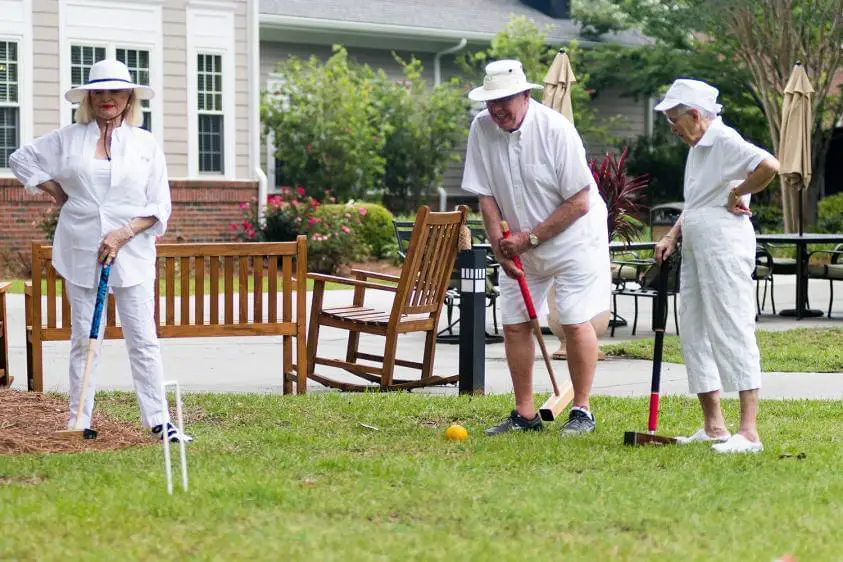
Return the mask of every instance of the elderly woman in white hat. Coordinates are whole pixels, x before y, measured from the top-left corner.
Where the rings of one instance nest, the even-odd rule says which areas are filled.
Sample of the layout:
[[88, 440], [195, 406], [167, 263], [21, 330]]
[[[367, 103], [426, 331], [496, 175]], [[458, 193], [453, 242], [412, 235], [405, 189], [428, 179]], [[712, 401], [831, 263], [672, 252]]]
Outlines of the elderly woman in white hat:
[[[532, 385], [535, 345], [517, 279], [524, 274], [534, 303], [544, 303], [551, 285], [555, 288], [555, 308], [567, 342], [568, 366], [575, 393], [571, 412], [561, 431], [562, 436], [594, 432], [596, 422], [588, 401], [598, 358], [598, 341], [593, 321], [601, 316], [608, 320], [610, 293], [610, 274], [606, 207], [589, 169], [583, 144], [573, 124], [561, 114], [531, 99], [529, 90], [542, 87], [528, 82], [519, 61], [502, 60], [487, 64], [484, 84], [468, 93], [471, 100], [486, 102], [486, 110], [478, 114], [471, 125], [462, 188], [477, 195], [488, 237], [505, 274], [500, 281], [505, 350], [515, 393], [515, 409], [501, 423], [485, 432], [492, 436], [512, 431], [542, 429], [542, 423], [535, 409]], [[513, 234], [507, 239], [502, 239], [501, 220], [508, 221]], [[511, 260], [520, 255], [523, 273]]]
[[[763, 190], [777, 174], [779, 163], [770, 153], [749, 143], [718, 117], [721, 107], [716, 101], [719, 92], [716, 88], [697, 80], [677, 79], [655, 109], [664, 113], [673, 132], [690, 146], [684, 177], [684, 212], [673, 228], [656, 245], [656, 259], [660, 262], [674, 252], [678, 238], [682, 235], [681, 294], [680, 312], [683, 332], [681, 346], [688, 373], [690, 391], [698, 395], [704, 415], [704, 427], [689, 437], [681, 438], [681, 443], [712, 442], [714, 450], [721, 453], [759, 452], [763, 450], [756, 424], [759, 390], [761, 386], [760, 357], [755, 335], [755, 313], [752, 274], [755, 262], [755, 234], [750, 221], [749, 196]], [[741, 408], [740, 426], [736, 434], [730, 436], [720, 406], [720, 391], [739, 392]]]
[[[65, 100], [79, 104], [75, 114], [76, 123], [51, 132], [22, 147], [10, 156], [10, 168], [30, 193], [49, 193], [61, 208], [54, 239], [53, 265], [65, 281], [72, 312], [72, 332], [69, 371], [71, 399], [69, 425], [75, 420], [77, 409], [82, 407], [84, 427], [90, 427], [95, 387], [91, 384], [81, 405], [78, 399], [101, 264], [111, 264], [110, 285], [115, 297], [124, 333], [143, 423], [157, 440], [167, 436], [171, 441], [190, 440], [169, 423], [168, 412], [161, 407], [163, 370], [154, 320], [155, 239], [164, 233], [172, 209], [164, 154], [150, 133], [138, 127], [142, 121], [141, 100], [153, 98], [151, 88], [133, 83], [126, 65], [114, 60], [103, 60], [91, 66], [88, 83], [66, 92]], [[99, 357], [94, 360], [94, 373]]]

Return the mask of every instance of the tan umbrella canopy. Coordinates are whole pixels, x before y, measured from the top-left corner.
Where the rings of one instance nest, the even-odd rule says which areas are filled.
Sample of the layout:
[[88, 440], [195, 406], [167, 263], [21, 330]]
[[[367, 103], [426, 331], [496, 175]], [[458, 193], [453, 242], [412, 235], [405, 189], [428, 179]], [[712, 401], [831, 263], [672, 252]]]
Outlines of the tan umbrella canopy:
[[542, 103], [560, 113], [573, 123], [573, 117], [570, 87], [576, 81], [570, 61], [564, 50], [559, 50], [544, 78], [544, 86]]
[[779, 154], [780, 172], [783, 189], [785, 230], [791, 232], [798, 230], [801, 235], [803, 226], [803, 203], [807, 196], [807, 189], [812, 176], [811, 151], [811, 137], [813, 120], [812, 109], [812, 97], [814, 90], [802, 65], [796, 62], [785, 89], [782, 111], [782, 123], [780, 131]]

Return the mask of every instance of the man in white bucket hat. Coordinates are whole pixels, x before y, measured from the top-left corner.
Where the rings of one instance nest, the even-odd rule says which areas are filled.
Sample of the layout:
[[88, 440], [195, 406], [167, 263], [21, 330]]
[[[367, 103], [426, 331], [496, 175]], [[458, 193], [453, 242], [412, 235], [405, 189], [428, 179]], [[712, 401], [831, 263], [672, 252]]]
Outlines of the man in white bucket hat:
[[[535, 408], [532, 381], [535, 347], [527, 313], [516, 279], [525, 274], [534, 303], [544, 303], [551, 284], [556, 290], [555, 304], [568, 344], [568, 366], [575, 392], [572, 409], [561, 433], [565, 435], [592, 433], [597, 426], [588, 401], [598, 357], [597, 333], [591, 321], [609, 310], [610, 272], [606, 208], [589, 169], [582, 141], [572, 123], [559, 113], [531, 99], [530, 90], [542, 87], [527, 81], [519, 60], [502, 60], [487, 64], [484, 84], [468, 93], [471, 100], [486, 102], [486, 110], [478, 114], [471, 125], [462, 188], [477, 195], [488, 238], [505, 273], [500, 282], [505, 349], [515, 392], [516, 407], [504, 421], [485, 432], [491, 436], [511, 431], [543, 429]], [[513, 233], [503, 241], [500, 221], [507, 220]], [[518, 270], [512, 262], [519, 255], [524, 271]]]
[[[79, 104], [75, 112], [75, 123], [49, 133], [20, 148], [10, 156], [10, 167], [29, 193], [48, 193], [61, 208], [54, 238], [52, 263], [63, 279], [71, 305], [70, 402], [69, 428], [73, 426], [77, 410], [81, 407], [83, 427], [90, 427], [94, 396], [94, 384], [88, 385], [80, 404], [79, 395], [101, 264], [111, 264], [110, 287], [114, 293], [126, 343], [142, 420], [153, 438], [191, 441], [190, 437], [180, 433], [170, 422], [168, 412], [162, 408], [163, 370], [154, 316], [155, 239], [164, 233], [171, 210], [171, 200], [164, 154], [150, 133], [138, 127], [143, 121], [140, 100], [153, 98], [152, 88], [134, 83], [126, 66], [117, 60], [104, 60], [92, 65], [86, 84], [67, 91], [64, 99]], [[91, 376], [95, 376], [100, 345], [97, 349]], [[106, 325], [102, 321], [100, 339]]]
[[[673, 132], [690, 146], [684, 177], [684, 211], [672, 229], [657, 244], [655, 254], [659, 263], [675, 251], [678, 237], [682, 236], [681, 289], [680, 313], [682, 326], [681, 348], [687, 369], [690, 391], [698, 395], [704, 415], [704, 427], [689, 437], [680, 438], [680, 443], [707, 442], [719, 453], [750, 453], [764, 450], [756, 426], [758, 395], [761, 384], [760, 358], [755, 335], [755, 302], [752, 275], [755, 265], [755, 235], [750, 219], [749, 196], [764, 189], [777, 174], [779, 163], [772, 155], [744, 140], [737, 131], [725, 125], [718, 115], [723, 107], [717, 103], [718, 89], [694, 79], [676, 79], [655, 109], [663, 112]], [[720, 406], [720, 390], [740, 392], [741, 418], [739, 430], [734, 436], [728, 432]]]

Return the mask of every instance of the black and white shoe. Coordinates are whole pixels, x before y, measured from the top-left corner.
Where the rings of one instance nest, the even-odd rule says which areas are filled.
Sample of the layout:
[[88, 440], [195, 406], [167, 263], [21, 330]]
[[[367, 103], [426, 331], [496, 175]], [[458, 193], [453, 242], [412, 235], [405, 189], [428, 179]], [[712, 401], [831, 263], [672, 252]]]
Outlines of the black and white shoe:
[[[171, 443], [178, 443], [184, 441], [185, 443], [189, 443], [193, 441], [193, 437], [189, 435], [180, 432], [173, 424], [168, 422], [166, 425], [167, 427], [167, 434], [168, 438]], [[157, 425], [150, 429], [152, 437], [157, 440], [163, 440], [163, 425]]]
[[514, 409], [509, 416], [497, 425], [487, 429], [483, 432], [487, 435], [492, 436], [515, 431], [542, 431], [543, 425], [540, 417], [537, 413], [532, 420], [527, 419], [522, 416]]
[[596, 425], [596, 420], [592, 413], [579, 407], [573, 407], [570, 412], [568, 421], [563, 426], [560, 432], [561, 436], [566, 436], [584, 434], [594, 432]]

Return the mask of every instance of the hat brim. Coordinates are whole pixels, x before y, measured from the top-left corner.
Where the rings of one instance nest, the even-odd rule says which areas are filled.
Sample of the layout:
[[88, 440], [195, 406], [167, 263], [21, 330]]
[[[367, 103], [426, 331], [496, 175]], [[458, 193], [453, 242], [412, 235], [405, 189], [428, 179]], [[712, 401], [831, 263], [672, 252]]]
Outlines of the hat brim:
[[132, 89], [136, 97], [141, 100], [148, 100], [153, 98], [155, 94], [151, 87], [126, 82], [119, 80], [110, 80], [108, 81], [98, 82], [81, 86], [68, 90], [65, 94], [65, 99], [72, 103], [80, 103], [88, 92], [92, 90], [117, 90]]
[[683, 103], [683, 102], [674, 98], [665, 98], [653, 108], [655, 109], [653, 110], [661, 112], [667, 111]]
[[530, 83], [522, 83], [515, 87], [504, 89], [498, 89], [490, 90], [482, 86], [475, 88], [469, 92], [468, 96], [471, 101], [490, 101], [507, 97], [532, 89], [543, 89], [542, 85]]

